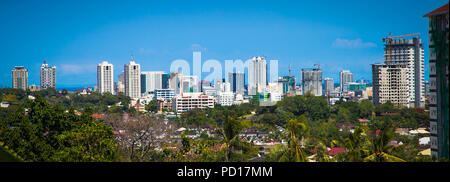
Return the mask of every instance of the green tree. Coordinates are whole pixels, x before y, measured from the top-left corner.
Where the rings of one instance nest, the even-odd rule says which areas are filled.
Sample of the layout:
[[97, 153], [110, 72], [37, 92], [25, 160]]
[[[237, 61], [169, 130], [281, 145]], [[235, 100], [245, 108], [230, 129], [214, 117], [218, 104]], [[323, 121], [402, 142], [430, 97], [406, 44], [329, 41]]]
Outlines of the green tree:
[[150, 112], [157, 112], [157, 102], [155, 100], [151, 100], [153, 101], [149, 101], [151, 102], [145, 106], [145, 109]]
[[79, 128], [76, 128], [70, 131], [65, 131], [61, 134], [56, 137], [60, 147], [53, 157], [53, 160], [57, 161], [70, 162], [104, 162], [113, 161], [115, 158], [116, 148], [116, 144], [114, 143], [113, 132], [111, 127], [99, 122], [93, 122], [84, 124]]
[[304, 115], [300, 116], [298, 120], [297, 119], [293, 119], [288, 122], [286, 127], [288, 144], [288, 148], [284, 151], [279, 160], [281, 162], [307, 162], [308, 160], [305, 152], [301, 143], [302, 137], [303, 139], [303, 134], [306, 130], [307, 128], [305, 124], [304, 125], [304, 121], [306, 121], [306, 118]]
[[234, 144], [235, 144], [240, 141], [239, 140], [239, 134], [242, 128], [241, 124], [239, 120], [236, 120], [229, 116], [225, 121], [223, 127], [221, 131], [223, 136], [224, 141], [225, 155], [225, 161], [228, 162], [231, 160], [233, 143]]

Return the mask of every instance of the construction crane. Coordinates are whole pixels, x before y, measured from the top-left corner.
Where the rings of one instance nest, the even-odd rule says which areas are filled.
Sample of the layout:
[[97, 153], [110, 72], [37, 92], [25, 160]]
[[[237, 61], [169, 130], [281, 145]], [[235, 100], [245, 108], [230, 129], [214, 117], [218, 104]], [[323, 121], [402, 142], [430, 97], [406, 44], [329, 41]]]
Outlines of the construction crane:
[[315, 64], [312, 66], [318, 66], [318, 69], [320, 69], [320, 66], [325, 64]]
[[392, 62], [391, 57], [392, 52], [391, 51], [391, 43], [394, 38], [397, 38], [411, 36], [418, 35], [421, 33], [416, 33], [404, 35], [396, 36], [391, 37], [391, 32], [389, 32], [389, 36], [388, 37], [384, 37], [382, 38], [383, 42], [387, 44], [388, 48], [388, 63], [391, 63]]

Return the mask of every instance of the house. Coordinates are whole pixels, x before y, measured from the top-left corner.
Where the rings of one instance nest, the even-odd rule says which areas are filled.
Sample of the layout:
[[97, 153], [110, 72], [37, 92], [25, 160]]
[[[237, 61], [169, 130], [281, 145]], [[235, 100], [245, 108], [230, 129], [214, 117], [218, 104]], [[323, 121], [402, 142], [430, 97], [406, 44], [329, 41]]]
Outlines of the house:
[[345, 131], [350, 131], [352, 133], [354, 132], [355, 126], [354, 124], [350, 123], [340, 123], [336, 125], [339, 130], [339, 131], [343, 132], [341, 131], [347, 130]]
[[358, 119], [360, 125], [366, 126], [368, 124], [369, 120], [367, 119]]
[[10, 106], [9, 102], [3, 101], [1, 103], [1, 108], [8, 108]]
[[91, 115], [93, 116], [92, 117], [96, 119], [102, 119], [106, 117], [106, 115], [105, 114], [101, 114], [95, 113]]
[[335, 147], [334, 148], [330, 148], [329, 152], [328, 150], [328, 155], [333, 156], [338, 154], [341, 153], [345, 152], [345, 148]]

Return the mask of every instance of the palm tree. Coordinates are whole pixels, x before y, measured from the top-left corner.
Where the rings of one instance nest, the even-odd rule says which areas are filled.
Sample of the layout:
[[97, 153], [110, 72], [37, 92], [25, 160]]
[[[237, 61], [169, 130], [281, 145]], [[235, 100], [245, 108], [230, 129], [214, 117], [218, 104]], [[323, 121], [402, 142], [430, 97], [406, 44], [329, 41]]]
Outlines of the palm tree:
[[225, 150], [225, 161], [229, 163], [232, 153], [231, 149], [233, 144], [239, 142], [239, 136], [238, 138], [241, 129], [240, 122], [230, 117], [227, 117], [224, 123], [224, 126], [222, 130], [221, 131], [224, 138], [224, 146], [223, 146]]
[[[304, 138], [302, 134], [306, 129], [307, 128], [305, 124], [297, 121], [298, 120], [292, 119], [286, 124], [287, 130], [287, 134], [288, 146], [287, 150], [284, 151], [279, 161], [282, 162], [307, 162], [308, 160], [302, 146], [300, 138]], [[300, 116], [300, 119], [305, 119], [304, 116]]]
[[347, 151], [345, 157], [344, 155], [345, 161], [354, 162], [361, 162], [363, 158], [362, 158], [367, 151], [362, 146], [364, 143], [364, 136], [361, 134], [365, 131], [360, 127], [356, 127], [353, 133], [351, 134], [346, 138], [345, 138], [343, 142], [345, 147]]
[[375, 130], [375, 136], [372, 137], [371, 142], [371, 146], [370, 151], [372, 154], [367, 157], [363, 158], [365, 162], [405, 162], [404, 160], [395, 156], [389, 154], [391, 150], [392, 152], [393, 146], [392, 146], [388, 144], [391, 140], [393, 131], [391, 127], [384, 127], [384, 128], [379, 135], [377, 135]]

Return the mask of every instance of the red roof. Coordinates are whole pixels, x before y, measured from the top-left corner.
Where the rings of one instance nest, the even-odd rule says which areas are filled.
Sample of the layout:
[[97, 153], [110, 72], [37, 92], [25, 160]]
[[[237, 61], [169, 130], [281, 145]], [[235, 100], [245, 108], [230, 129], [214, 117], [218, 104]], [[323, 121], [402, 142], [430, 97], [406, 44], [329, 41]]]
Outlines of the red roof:
[[381, 133], [381, 130], [376, 130], [375, 132], [371, 131], [365, 132], [369, 135], [375, 135], [373, 134], [378, 135]]
[[449, 3], [446, 4], [441, 7], [430, 12], [423, 16], [424, 17], [428, 17], [442, 14], [449, 11]]
[[93, 119], [94, 118], [101, 119], [105, 117], [103, 114], [99, 114], [96, 113], [92, 114]]
[[338, 154], [341, 153], [345, 152], [345, 148], [341, 148], [335, 147], [337, 148], [331, 148], [329, 152], [328, 151], [328, 155], [333, 156]]
[[369, 121], [366, 119], [359, 119], [357, 120], [361, 123], [367, 123]]

